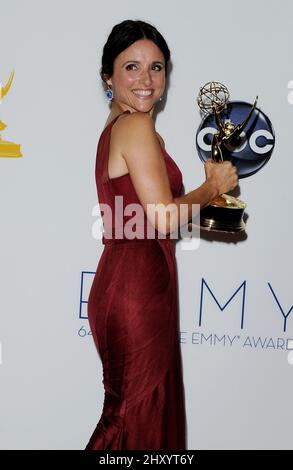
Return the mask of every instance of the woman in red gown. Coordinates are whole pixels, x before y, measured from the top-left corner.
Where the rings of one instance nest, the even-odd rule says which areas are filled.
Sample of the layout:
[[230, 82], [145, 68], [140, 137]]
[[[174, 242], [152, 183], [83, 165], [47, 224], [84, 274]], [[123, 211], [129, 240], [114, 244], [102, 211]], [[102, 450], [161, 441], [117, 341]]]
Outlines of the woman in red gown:
[[[104, 403], [101, 417], [87, 445], [85, 450], [186, 450], [186, 423], [183, 379], [179, 335], [177, 276], [175, 253], [175, 239], [170, 236], [185, 221], [178, 216], [182, 203], [188, 206], [185, 223], [191, 218], [193, 204], [207, 205], [215, 197], [234, 188], [237, 183], [236, 171], [229, 162], [218, 165], [209, 161], [205, 164], [206, 180], [201, 186], [182, 196], [182, 175], [177, 165], [164, 148], [163, 140], [156, 131], [152, 117], [155, 105], [164, 93], [170, 52], [164, 39], [154, 26], [142, 21], [127, 20], [113, 27], [103, 50], [101, 77], [108, 86], [111, 102], [111, 112], [98, 143], [96, 163], [96, 180], [98, 197], [104, 222], [103, 250], [91, 289], [88, 302], [88, 316], [93, 338], [103, 365]], [[172, 208], [166, 212], [168, 204]]]

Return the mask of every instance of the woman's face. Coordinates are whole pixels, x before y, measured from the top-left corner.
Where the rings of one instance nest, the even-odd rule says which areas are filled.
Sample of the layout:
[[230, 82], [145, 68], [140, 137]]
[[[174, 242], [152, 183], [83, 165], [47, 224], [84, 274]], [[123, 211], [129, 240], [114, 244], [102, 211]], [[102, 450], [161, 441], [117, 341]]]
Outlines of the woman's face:
[[163, 94], [165, 86], [165, 64], [164, 55], [154, 42], [147, 39], [142, 39], [137, 41], [119, 54], [114, 61], [113, 74], [107, 81], [107, 84], [111, 85], [113, 93], [113, 100], [124, 110], [128, 109], [132, 112], [136, 111], [145, 112], [151, 112], [154, 105]]

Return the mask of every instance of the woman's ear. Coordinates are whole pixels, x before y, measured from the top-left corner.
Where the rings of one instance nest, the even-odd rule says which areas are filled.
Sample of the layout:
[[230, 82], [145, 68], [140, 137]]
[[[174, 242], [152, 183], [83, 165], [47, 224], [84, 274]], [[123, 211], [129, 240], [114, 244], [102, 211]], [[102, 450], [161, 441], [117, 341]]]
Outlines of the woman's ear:
[[103, 82], [110, 87], [112, 86], [112, 81], [110, 77], [109, 76], [109, 75], [102, 73], [100, 75]]

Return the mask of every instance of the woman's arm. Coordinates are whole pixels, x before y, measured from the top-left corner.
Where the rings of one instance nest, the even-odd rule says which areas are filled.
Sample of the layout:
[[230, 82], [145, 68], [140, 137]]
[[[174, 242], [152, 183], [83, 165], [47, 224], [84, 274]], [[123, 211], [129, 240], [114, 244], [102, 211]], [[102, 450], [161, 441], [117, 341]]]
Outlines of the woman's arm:
[[173, 199], [165, 162], [157, 137], [152, 117], [148, 113], [134, 112], [119, 120], [112, 128], [112, 136], [125, 161], [134, 187], [140, 201], [152, 225], [160, 232], [164, 234], [170, 233], [181, 225], [187, 224], [195, 214], [192, 210], [192, 204], [199, 204], [201, 208], [207, 205], [217, 196], [234, 188], [237, 184], [237, 178], [236, 171], [229, 161], [219, 164], [209, 161], [205, 163], [206, 181], [200, 186], [187, 194]]

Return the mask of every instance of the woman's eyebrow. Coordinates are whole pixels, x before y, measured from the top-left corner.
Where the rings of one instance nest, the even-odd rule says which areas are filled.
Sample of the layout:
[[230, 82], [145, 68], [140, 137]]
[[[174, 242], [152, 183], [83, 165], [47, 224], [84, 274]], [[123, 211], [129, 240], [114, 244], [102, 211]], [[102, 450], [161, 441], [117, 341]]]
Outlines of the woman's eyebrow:
[[[122, 67], [126, 64], [130, 62], [133, 63], [138, 63], [139, 65], [140, 61], [134, 60], [129, 60], [127, 61], [122, 64]], [[151, 62], [154, 63], [159, 63], [163, 65], [165, 64], [160, 60], [155, 60]]]

